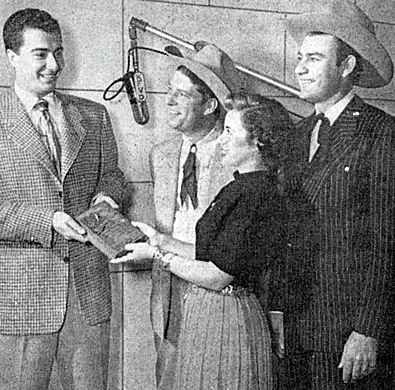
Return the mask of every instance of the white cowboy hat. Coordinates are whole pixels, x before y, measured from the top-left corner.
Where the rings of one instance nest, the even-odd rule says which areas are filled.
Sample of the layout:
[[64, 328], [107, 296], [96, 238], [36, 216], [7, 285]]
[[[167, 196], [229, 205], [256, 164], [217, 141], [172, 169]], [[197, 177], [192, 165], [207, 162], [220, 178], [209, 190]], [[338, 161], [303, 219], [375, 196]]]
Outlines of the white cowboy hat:
[[225, 109], [224, 103], [226, 98], [230, 93], [240, 89], [242, 84], [240, 76], [231, 58], [223, 51], [216, 46], [203, 41], [199, 41], [195, 43], [195, 47], [198, 51], [191, 58], [183, 57], [180, 51], [175, 46], [169, 46], [164, 49], [171, 58], [175, 59], [178, 66], [183, 65], [191, 71], [207, 85], [218, 99]]
[[285, 26], [298, 44], [301, 45], [304, 39], [309, 32], [321, 32], [329, 34], [341, 39], [357, 51], [362, 58], [363, 65], [363, 69], [357, 86], [372, 88], [380, 87], [388, 84], [391, 80], [393, 76], [393, 63], [388, 53], [384, 47], [377, 39], [373, 23], [359, 7], [347, 1], [332, 0], [322, 11], [313, 13], [307, 13], [289, 16], [285, 21]]

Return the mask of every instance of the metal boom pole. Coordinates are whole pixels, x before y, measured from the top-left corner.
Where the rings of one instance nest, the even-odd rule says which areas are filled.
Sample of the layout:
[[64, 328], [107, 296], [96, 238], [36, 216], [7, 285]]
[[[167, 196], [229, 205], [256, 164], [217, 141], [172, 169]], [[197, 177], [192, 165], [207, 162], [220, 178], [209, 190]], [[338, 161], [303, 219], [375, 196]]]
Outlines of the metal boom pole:
[[[195, 46], [192, 44], [179, 38], [160, 30], [149, 25], [148, 23], [141, 20], [133, 17], [129, 24], [144, 31], [147, 31], [166, 39], [186, 48], [191, 50], [195, 50]], [[280, 89], [293, 95], [299, 97], [299, 91], [293, 87], [286, 84], [278, 80], [268, 76], [262, 74], [254, 70], [247, 68], [241, 64], [235, 63], [236, 68], [240, 71], [248, 75], [252, 76], [261, 80], [270, 85]]]

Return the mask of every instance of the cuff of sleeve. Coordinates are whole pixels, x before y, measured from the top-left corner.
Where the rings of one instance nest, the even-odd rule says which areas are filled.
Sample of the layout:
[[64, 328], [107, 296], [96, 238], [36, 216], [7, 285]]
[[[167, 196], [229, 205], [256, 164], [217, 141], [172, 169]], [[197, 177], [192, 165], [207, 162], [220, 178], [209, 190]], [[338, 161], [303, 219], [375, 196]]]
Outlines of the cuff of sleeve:
[[56, 231], [53, 228], [53, 221], [54, 211], [35, 210], [34, 221], [30, 221], [30, 228], [28, 227], [27, 231], [29, 236], [25, 238], [30, 242], [38, 243], [47, 248], [52, 248], [55, 242], [57, 235]]

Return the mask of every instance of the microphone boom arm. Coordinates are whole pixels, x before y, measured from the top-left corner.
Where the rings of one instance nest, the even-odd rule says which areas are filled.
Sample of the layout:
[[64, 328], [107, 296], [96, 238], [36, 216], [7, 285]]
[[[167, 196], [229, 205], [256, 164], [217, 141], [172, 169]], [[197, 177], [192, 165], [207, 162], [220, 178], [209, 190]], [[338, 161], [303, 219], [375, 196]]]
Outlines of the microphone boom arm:
[[[143, 31], [147, 31], [152, 33], [158, 36], [166, 39], [186, 48], [191, 50], [195, 50], [194, 45], [190, 43], [172, 35], [151, 26], [146, 22], [136, 18], [132, 17], [130, 21], [130, 28], [138, 28]], [[247, 68], [241, 64], [235, 63], [235, 67], [240, 71], [248, 75], [252, 76], [261, 80], [270, 85], [289, 93], [294, 96], [299, 97], [299, 90], [278, 80], [268, 76], [262, 74], [254, 70]]]

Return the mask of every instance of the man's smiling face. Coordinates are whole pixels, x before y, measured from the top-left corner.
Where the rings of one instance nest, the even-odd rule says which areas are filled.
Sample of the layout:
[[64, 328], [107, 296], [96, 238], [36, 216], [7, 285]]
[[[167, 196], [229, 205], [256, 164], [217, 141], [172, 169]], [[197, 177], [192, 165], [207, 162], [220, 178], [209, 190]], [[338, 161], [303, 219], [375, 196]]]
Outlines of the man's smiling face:
[[328, 100], [341, 90], [343, 80], [341, 68], [337, 64], [337, 46], [335, 38], [331, 35], [322, 34], [307, 36], [302, 43], [298, 56], [298, 64], [295, 69], [296, 74], [300, 85], [300, 97], [313, 103], [320, 103]]
[[170, 127], [186, 134], [192, 134], [197, 131], [201, 131], [201, 123], [205, 116], [206, 106], [202, 95], [197, 88], [187, 76], [177, 70], [170, 80], [166, 97], [166, 101], [168, 112], [167, 122]]
[[55, 89], [58, 77], [64, 66], [63, 51], [61, 37], [55, 33], [48, 33], [42, 30], [27, 28], [23, 34], [23, 44], [20, 48], [18, 53], [11, 50], [7, 50], [7, 54], [11, 64], [15, 70], [16, 84], [21, 88], [39, 97], [41, 97], [51, 92]]

